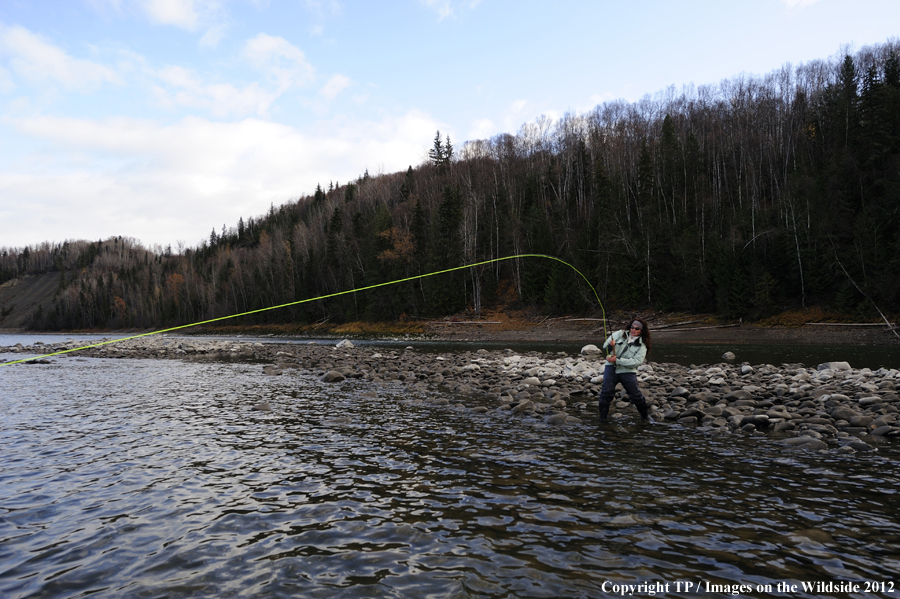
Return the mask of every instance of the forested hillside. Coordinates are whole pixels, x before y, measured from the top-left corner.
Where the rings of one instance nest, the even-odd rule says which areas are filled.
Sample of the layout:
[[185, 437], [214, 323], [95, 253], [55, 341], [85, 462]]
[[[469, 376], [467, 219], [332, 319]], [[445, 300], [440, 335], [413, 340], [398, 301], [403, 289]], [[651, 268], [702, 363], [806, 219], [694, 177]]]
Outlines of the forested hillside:
[[[750, 320], [795, 307], [819, 306], [858, 317], [900, 310], [900, 45], [894, 41], [837, 59], [817, 61], [759, 76], [740, 75], [715, 86], [669, 90], [636, 103], [608, 102], [585, 114], [569, 114], [524, 125], [518, 132], [466, 143], [457, 149], [438, 132], [427, 163], [394, 174], [361, 177], [347, 184], [328, 183], [305, 196], [213, 232], [199, 247], [145, 249], [132, 239], [51, 243], [0, 251], [0, 283], [27, 273], [59, 272], [59, 287], [55, 300], [33, 315], [35, 328], [158, 327], [213, 318], [513, 254], [545, 252], [574, 264], [597, 288], [607, 308], [708, 312]], [[495, 305], [528, 305], [550, 313], [590, 313], [597, 304], [574, 272], [549, 260], [521, 259], [245, 317], [243, 323], [378, 320], [445, 315]]]

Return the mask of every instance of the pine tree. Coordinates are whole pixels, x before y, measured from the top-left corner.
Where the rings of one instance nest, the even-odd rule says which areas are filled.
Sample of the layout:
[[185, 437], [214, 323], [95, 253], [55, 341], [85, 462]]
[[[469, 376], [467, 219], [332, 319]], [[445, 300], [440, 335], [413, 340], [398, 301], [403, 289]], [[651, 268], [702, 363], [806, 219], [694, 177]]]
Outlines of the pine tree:
[[442, 140], [439, 129], [436, 133], [432, 148], [429, 152], [428, 155], [432, 165], [439, 168], [442, 172], [446, 171], [449, 167], [453, 156], [454, 150], [448, 134], [445, 141]]
[[838, 90], [839, 94], [838, 105], [839, 114], [842, 120], [841, 126], [843, 142], [845, 147], [849, 145], [855, 118], [855, 113], [858, 96], [858, 74], [852, 58], [846, 54], [839, 73]]
[[445, 138], [445, 143], [443, 149], [443, 162], [446, 167], [451, 162], [454, 152], [450, 139], [448, 134]]
[[444, 152], [440, 132], [438, 129], [435, 136], [432, 149], [428, 152], [429, 159], [433, 166], [439, 167], [443, 165], [444, 161]]
[[[463, 212], [462, 192], [458, 186], [454, 187], [446, 185], [443, 192], [443, 200], [438, 210], [432, 227], [431, 244], [429, 254], [428, 271], [435, 271], [448, 269], [462, 264], [463, 256], [463, 246], [461, 232]], [[465, 304], [465, 280], [461, 270], [427, 279], [427, 291], [430, 311], [436, 315], [447, 315], [461, 310]]]
[[412, 190], [412, 181], [413, 175], [412, 168], [410, 165], [409, 167], [404, 180], [400, 188], [400, 194], [403, 201], [407, 201], [410, 197]]
[[342, 229], [343, 220], [340, 207], [335, 207], [327, 228], [327, 237], [326, 246], [327, 258], [330, 264], [336, 264], [338, 259], [338, 236]]

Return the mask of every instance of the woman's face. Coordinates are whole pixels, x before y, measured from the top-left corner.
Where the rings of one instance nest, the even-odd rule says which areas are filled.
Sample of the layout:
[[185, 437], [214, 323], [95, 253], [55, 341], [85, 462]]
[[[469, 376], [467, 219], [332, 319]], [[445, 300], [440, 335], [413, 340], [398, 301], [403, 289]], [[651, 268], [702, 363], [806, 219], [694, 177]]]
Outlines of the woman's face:
[[642, 324], [638, 321], [634, 321], [631, 325], [630, 330], [630, 334], [633, 336], [640, 336], [642, 331]]

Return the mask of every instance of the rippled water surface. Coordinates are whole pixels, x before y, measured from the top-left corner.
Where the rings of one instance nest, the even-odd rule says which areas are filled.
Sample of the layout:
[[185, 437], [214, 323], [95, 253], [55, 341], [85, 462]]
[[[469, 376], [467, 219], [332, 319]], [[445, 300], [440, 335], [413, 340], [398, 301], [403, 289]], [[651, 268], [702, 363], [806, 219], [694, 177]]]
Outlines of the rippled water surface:
[[[536, 418], [479, 415], [460, 408], [402, 403], [426, 393], [355, 381], [328, 386], [299, 371], [264, 377], [259, 364], [64, 358], [54, 364], [0, 367], [0, 592], [1, 597], [594, 597], [612, 594], [610, 584], [669, 583], [669, 591], [656, 596], [696, 596], [675, 583], [775, 585], [781, 581], [894, 581], [895, 598], [900, 567], [900, 468], [897, 442], [883, 444], [876, 452], [852, 455], [785, 450], [768, 438], [712, 437], [679, 426], [626, 424], [601, 432], [592, 424], [555, 428]], [[265, 400], [273, 412], [250, 409]]]

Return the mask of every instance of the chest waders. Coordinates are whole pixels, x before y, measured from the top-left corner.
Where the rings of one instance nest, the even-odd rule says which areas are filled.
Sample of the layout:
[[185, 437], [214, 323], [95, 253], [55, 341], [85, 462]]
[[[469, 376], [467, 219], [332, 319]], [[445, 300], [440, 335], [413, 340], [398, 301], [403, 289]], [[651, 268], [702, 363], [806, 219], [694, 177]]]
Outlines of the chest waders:
[[[604, 370], [602, 386], [598, 402], [599, 418], [600, 423], [608, 422], [609, 407], [614, 397], [616, 386], [621, 383], [629, 400], [636, 408], [644, 421], [649, 421], [649, 410], [645, 399], [638, 385], [636, 373], [625, 373], [615, 374], [616, 366], [608, 363]], [[626, 346], [622, 352], [621, 356], [617, 355], [617, 359], [626, 355], [630, 348], [628, 342], [623, 340]]]

